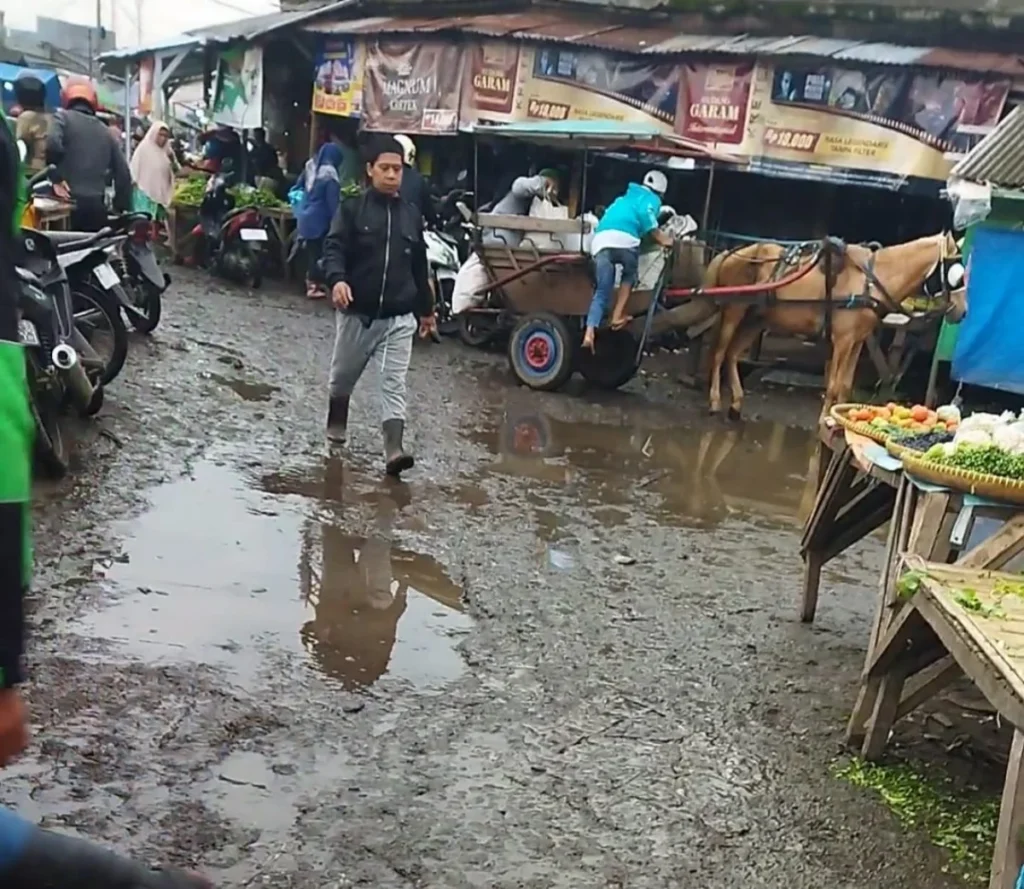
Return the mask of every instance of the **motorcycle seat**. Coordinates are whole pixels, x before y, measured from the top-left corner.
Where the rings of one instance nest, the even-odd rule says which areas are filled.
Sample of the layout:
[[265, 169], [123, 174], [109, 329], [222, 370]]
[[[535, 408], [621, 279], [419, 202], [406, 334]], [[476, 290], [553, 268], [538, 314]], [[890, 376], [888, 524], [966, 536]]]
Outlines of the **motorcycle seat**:
[[72, 252], [78, 249], [86, 249], [97, 246], [102, 240], [111, 237], [112, 233], [108, 228], [101, 232], [61, 231], [49, 231], [45, 233], [46, 237], [55, 248], [58, 254]]

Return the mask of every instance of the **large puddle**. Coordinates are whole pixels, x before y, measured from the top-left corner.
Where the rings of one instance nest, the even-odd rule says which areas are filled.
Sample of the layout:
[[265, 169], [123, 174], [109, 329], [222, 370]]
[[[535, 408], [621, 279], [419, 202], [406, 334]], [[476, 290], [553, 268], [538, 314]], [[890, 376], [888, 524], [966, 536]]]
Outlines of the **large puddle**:
[[769, 519], [788, 526], [801, 523], [812, 505], [817, 474], [817, 440], [812, 430], [771, 422], [756, 421], [737, 424], [709, 421], [699, 427], [667, 427], [566, 421], [544, 413], [509, 409], [491, 425], [466, 433], [496, 456], [489, 470], [564, 486], [600, 521], [602, 513], [614, 515], [618, 509], [639, 505], [638, 497], [644, 495], [643, 508], [664, 523], [712, 526], [730, 517]]
[[112, 563], [105, 575], [126, 596], [92, 616], [86, 625], [93, 634], [120, 642], [131, 652], [148, 660], [181, 659], [224, 665], [242, 676], [259, 673], [269, 647], [306, 653], [315, 668], [351, 689], [369, 686], [386, 674], [427, 691], [460, 675], [464, 665], [456, 647], [470, 627], [470, 618], [462, 612], [461, 592], [435, 560], [393, 545], [393, 525], [400, 505], [385, 493], [377, 501], [375, 525], [368, 537], [350, 536], [340, 525], [342, 517], [309, 498], [256, 491], [246, 478], [228, 464], [201, 462], [192, 477], [154, 490], [151, 510], [114, 532], [123, 538], [126, 561]]

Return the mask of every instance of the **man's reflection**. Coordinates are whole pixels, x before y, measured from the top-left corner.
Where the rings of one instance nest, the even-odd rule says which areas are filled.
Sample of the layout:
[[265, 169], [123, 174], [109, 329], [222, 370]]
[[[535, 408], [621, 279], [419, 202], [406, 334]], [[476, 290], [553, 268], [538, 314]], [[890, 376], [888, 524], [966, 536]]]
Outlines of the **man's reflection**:
[[334, 524], [322, 523], [322, 572], [318, 589], [310, 589], [316, 617], [302, 628], [303, 642], [320, 664], [324, 672], [338, 679], [350, 690], [371, 685], [386, 671], [395, 643], [398, 623], [406, 608], [407, 586], [392, 578], [392, 553], [391, 528], [396, 504], [386, 497], [373, 533], [367, 539], [348, 535]]

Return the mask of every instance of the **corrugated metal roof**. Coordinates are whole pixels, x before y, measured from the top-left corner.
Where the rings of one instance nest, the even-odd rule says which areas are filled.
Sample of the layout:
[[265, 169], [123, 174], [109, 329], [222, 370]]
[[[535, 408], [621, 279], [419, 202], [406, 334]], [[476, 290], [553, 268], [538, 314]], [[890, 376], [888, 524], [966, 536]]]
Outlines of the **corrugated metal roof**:
[[204, 28], [187, 31], [180, 35], [146, 44], [114, 49], [99, 55], [100, 62], [136, 59], [156, 52], [197, 47], [209, 44], [222, 44], [240, 41], [250, 41], [288, 27], [297, 25], [324, 15], [339, 11], [355, 4], [359, 0], [339, 0], [316, 9], [279, 12], [250, 17]]
[[1006, 188], [1016, 188], [1024, 186], [1024, 106], [1018, 106], [987, 136], [959, 162], [955, 165], [950, 173], [950, 178], [964, 179], [975, 182], [987, 182], [993, 185]]
[[406, 34], [460, 32], [488, 37], [566, 43], [602, 50], [654, 55], [673, 55], [693, 53], [775, 57], [800, 56], [866, 64], [947, 68], [1014, 77], [1024, 77], [1024, 60], [1021, 56], [807, 36], [765, 37], [746, 35], [731, 36], [679, 33], [680, 23], [663, 24], [656, 27], [639, 27], [589, 20], [555, 11], [533, 10], [506, 14], [460, 15], [447, 18], [380, 17], [312, 22], [304, 30], [326, 34]]

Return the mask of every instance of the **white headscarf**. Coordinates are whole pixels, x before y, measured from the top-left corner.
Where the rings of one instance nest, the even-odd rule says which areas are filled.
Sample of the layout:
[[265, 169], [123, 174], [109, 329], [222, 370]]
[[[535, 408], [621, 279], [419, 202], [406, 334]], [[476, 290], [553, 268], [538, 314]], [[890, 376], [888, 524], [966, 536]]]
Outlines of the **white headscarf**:
[[143, 139], [132, 154], [130, 166], [133, 181], [143, 193], [158, 204], [166, 208], [171, 204], [174, 187], [174, 175], [169, 143], [162, 148], [157, 143], [157, 137], [161, 130], [169, 131], [169, 127], [163, 121], [154, 121]]

